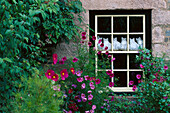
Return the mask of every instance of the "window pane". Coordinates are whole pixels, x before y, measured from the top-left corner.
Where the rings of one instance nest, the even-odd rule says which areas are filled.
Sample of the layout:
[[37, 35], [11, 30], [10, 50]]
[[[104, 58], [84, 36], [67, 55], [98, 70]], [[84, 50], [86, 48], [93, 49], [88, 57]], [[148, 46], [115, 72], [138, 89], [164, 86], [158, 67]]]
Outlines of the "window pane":
[[139, 50], [139, 46], [142, 47], [143, 47], [143, 35], [129, 35], [130, 39], [129, 37], [129, 41], [130, 45], [129, 43], [129, 49], [130, 51], [134, 51]]
[[114, 74], [114, 84], [115, 82], [114, 87], [127, 87], [127, 71], [120, 71], [122, 72], [118, 71], [115, 71]]
[[[134, 85], [138, 85], [138, 81], [139, 83], [143, 75], [143, 72], [141, 71], [130, 71], [129, 74], [129, 81], [134, 81]], [[141, 75], [141, 78], [139, 79], [137, 79], [136, 75], [139, 74]], [[130, 85], [131, 88], [133, 85]]]
[[115, 50], [120, 51], [126, 51], [127, 49], [127, 35], [113, 35], [113, 51], [117, 51]]
[[113, 69], [127, 69], [127, 54], [113, 54], [113, 57], [116, 58], [113, 62]]
[[140, 55], [138, 54], [129, 54], [129, 68], [132, 69], [139, 69], [139, 63], [135, 62], [136, 60], [136, 55]]
[[129, 17], [129, 32], [143, 32], [143, 17]]
[[113, 32], [127, 32], [127, 17], [113, 17]]
[[101, 39], [102, 39], [102, 43], [104, 44], [104, 47], [99, 46], [102, 44], [97, 44], [98, 51], [99, 50], [105, 50], [106, 45], [108, 48], [107, 50], [111, 50], [111, 44], [112, 46], [111, 41], [111, 35], [98, 35], [98, 40]]
[[111, 69], [111, 59], [109, 58], [108, 57], [105, 53], [100, 53], [102, 54], [98, 55], [98, 61], [97, 59], [98, 63], [97, 61], [98, 69]]
[[98, 32], [104, 32], [111, 33], [111, 17], [98, 17], [98, 27], [97, 25]]

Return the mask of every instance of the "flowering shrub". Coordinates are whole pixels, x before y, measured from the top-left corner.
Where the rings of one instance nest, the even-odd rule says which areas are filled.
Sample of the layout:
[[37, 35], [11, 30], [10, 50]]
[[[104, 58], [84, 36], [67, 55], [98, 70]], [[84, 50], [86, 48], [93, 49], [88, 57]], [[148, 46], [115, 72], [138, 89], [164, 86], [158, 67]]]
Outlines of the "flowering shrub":
[[[105, 87], [107, 86], [112, 87], [117, 85], [112, 82], [107, 82], [116, 75], [114, 75], [111, 70], [98, 72], [98, 76], [96, 78], [95, 69], [94, 55], [97, 49], [93, 48], [89, 48], [90, 55], [86, 50], [88, 48], [85, 46], [83, 41], [81, 41], [77, 51], [78, 55], [76, 57], [67, 59], [68, 58], [64, 57], [60, 60], [59, 59], [59, 64], [64, 65], [66, 60], [68, 61], [67, 68], [61, 70], [59, 75], [55, 74], [53, 70], [49, 69], [45, 74], [47, 78], [59, 83], [61, 85], [61, 89], [64, 93], [63, 97], [64, 101], [63, 109], [65, 113], [70, 113], [74, 112], [76, 113], [83, 112], [87, 113], [100, 112], [143, 112], [147, 111], [152, 112], [159, 111], [157, 112], [167, 111], [169, 104], [169, 97], [168, 93], [169, 83], [166, 82], [170, 80], [166, 71], [168, 67], [164, 65], [163, 60], [159, 58], [155, 58], [149, 54], [149, 50], [145, 49], [139, 51], [139, 56], [136, 57], [138, 63], [140, 68], [144, 71], [145, 76], [137, 73], [136, 78], [139, 85], [136, 85], [135, 81], [130, 80], [129, 85], [133, 87], [132, 89], [134, 92], [133, 96], [135, 99], [130, 100], [126, 98], [127, 94], [117, 97], [113, 92], [110, 97], [108, 91], [110, 90]], [[100, 68], [105, 68], [107, 67], [106, 63], [112, 62], [117, 59], [113, 58], [111, 60], [111, 56], [108, 51], [104, 54], [100, 51], [96, 54], [101, 55], [97, 57], [104, 58], [107, 54], [107, 59], [103, 62], [99, 61], [99, 65], [103, 63]], [[82, 34], [82, 39], [85, 40], [86, 38], [86, 34], [84, 31]], [[92, 42], [88, 42], [88, 46], [92, 46], [93, 44]], [[57, 61], [53, 58], [54, 65]], [[96, 39], [93, 35], [92, 40]], [[108, 48], [105, 46], [105, 50]], [[102, 44], [101, 47], [104, 47]]]

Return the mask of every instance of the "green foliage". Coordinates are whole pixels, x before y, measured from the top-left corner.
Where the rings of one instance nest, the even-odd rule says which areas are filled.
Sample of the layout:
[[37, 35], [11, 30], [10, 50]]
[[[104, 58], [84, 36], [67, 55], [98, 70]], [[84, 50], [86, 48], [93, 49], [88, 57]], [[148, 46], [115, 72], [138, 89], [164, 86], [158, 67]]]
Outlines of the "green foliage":
[[144, 71], [145, 75], [142, 79], [143, 79], [143, 82], [139, 83], [137, 87], [139, 89], [138, 90], [134, 92], [133, 96], [134, 98], [129, 99], [125, 98], [125, 96], [120, 99], [116, 98], [114, 98], [114, 101], [110, 102], [108, 105], [113, 107], [109, 108], [106, 109], [111, 111], [109, 112], [131, 112], [135, 113], [136, 112], [140, 112], [142, 113], [147, 111], [148, 112], [160, 113], [163, 112], [168, 113], [169, 111], [170, 96], [169, 93], [170, 89], [169, 82], [170, 78], [169, 75], [166, 70], [167, 70], [163, 60], [163, 58], [153, 57], [150, 52], [152, 52], [151, 51], [147, 49], [143, 49], [139, 51], [139, 55], [136, 56], [136, 59], [140, 64], [141, 69]]
[[0, 103], [2, 106], [2, 111], [9, 112], [10, 107], [6, 106], [10, 104], [8, 102], [12, 97], [12, 92], [16, 92], [18, 88], [13, 85], [16, 83], [20, 83], [20, 76], [24, 76], [27, 77], [33, 73], [36, 68], [40, 66], [40, 61], [42, 64], [45, 60], [46, 52], [46, 46], [54, 46], [62, 40], [69, 41], [69, 39], [75, 39], [78, 33], [81, 28], [75, 25], [74, 21], [76, 14], [81, 22], [83, 20], [79, 14], [84, 11], [81, 2], [78, 0], [71, 1], [65, 0], [49, 0], [51, 1], [43, 0], [1, 0], [0, 3], [0, 73], [1, 71], [0, 80], [1, 78], [0, 87], [2, 101]]
[[21, 80], [22, 84], [21, 82], [18, 87], [21, 89], [15, 93], [14, 94], [15, 98], [11, 103], [13, 107], [14, 108], [10, 111], [17, 113], [25, 113], [23, 112], [32, 113], [62, 113], [60, 107], [63, 103], [63, 99], [61, 98], [62, 94], [62, 92], [60, 91], [53, 90], [52, 85], [53, 87], [53, 84], [51, 80], [49, 80], [44, 76], [39, 76], [35, 75], [27, 79], [26, 77], [22, 77]]

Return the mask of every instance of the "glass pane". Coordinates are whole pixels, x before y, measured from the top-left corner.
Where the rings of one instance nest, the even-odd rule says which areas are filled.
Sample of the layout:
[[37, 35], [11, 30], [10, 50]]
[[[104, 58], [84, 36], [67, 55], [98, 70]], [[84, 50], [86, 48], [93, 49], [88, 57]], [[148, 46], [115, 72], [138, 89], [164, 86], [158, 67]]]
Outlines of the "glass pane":
[[113, 69], [127, 69], [127, 54], [113, 54], [113, 57], [116, 58], [113, 62]]
[[127, 32], [127, 17], [113, 17], [113, 32]]
[[[129, 81], [134, 81], [134, 85], [139, 85], [137, 84], [142, 81], [141, 80], [141, 79], [143, 75], [143, 72], [141, 71], [130, 71], [129, 74]], [[136, 75], [137, 77], [137, 74], [141, 75], [141, 78], [139, 79], [137, 79]], [[133, 85], [129, 85], [131, 88]]]
[[98, 64], [98, 69], [111, 69], [111, 59], [109, 58], [108, 57], [105, 53], [100, 53], [102, 54], [98, 55], [98, 59], [97, 66]]
[[143, 35], [129, 35], [130, 39], [129, 37], [129, 41], [130, 45], [129, 43], [129, 49], [130, 51], [134, 51], [139, 50], [139, 47], [143, 47]]
[[114, 74], [114, 84], [115, 82], [114, 87], [127, 87], [127, 71], [120, 71], [122, 72], [118, 71], [115, 71]]
[[113, 51], [126, 51], [127, 49], [127, 35], [113, 35]]
[[136, 62], [136, 55], [140, 55], [138, 54], [129, 54], [129, 68], [132, 69], [139, 69], [139, 63]]
[[[98, 35], [98, 40], [101, 39], [103, 41], [99, 44], [98, 42], [97, 45], [98, 50], [105, 50], [106, 45], [108, 47], [107, 51], [111, 50], [111, 44], [112, 46], [111, 41], [111, 35]], [[101, 43], [105, 44], [103, 45], [105, 46], [101, 47]]]
[[97, 25], [98, 32], [104, 32], [111, 33], [111, 17], [98, 17], [98, 25], [97, 23], [98, 27]]
[[129, 17], [129, 32], [143, 32], [143, 17]]

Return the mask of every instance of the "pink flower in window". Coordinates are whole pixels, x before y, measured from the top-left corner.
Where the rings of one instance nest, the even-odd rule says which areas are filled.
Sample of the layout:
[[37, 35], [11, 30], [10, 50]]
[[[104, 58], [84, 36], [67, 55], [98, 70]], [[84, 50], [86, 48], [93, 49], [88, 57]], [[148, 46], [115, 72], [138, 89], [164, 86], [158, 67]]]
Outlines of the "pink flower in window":
[[101, 54], [101, 51], [98, 51], [98, 54]]
[[100, 44], [102, 41], [100, 38], [98, 42]]
[[117, 58], [112, 57], [114, 58], [110, 61], [112, 62]]
[[108, 75], [112, 74], [112, 70], [107, 70], [109, 71], [106, 71], [107, 76]]
[[92, 43], [90, 42], [87, 43], [89, 44], [87, 45], [92, 46]]
[[101, 42], [100, 47], [104, 47], [104, 44], [102, 43]]
[[64, 61], [60, 60], [59, 59], [59, 64], [64, 64]]
[[133, 85], [134, 83], [134, 81], [129, 81], [129, 85]]
[[113, 81], [112, 83], [111, 81], [109, 84], [109, 87], [113, 87], [114, 85]]
[[109, 53], [107, 50], [105, 54], [108, 55]]
[[141, 77], [140, 73], [139, 75], [138, 73], [136, 76], [137, 79], [140, 79]]
[[112, 73], [108, 76], [111, 78], [114, 77], [114, 73]]
[[109, 48], [106, 46], [105, 49], [106, 50]]
[[94, 36], [92, 36], [92, 40], [96, 40], [96, 37]]
[[145, 68], [144, 67], [141, 63], [140, 66], [141, 68]]
[[137, 88], [137, 86], [135, 84], [132, 89], [134, 92]]

